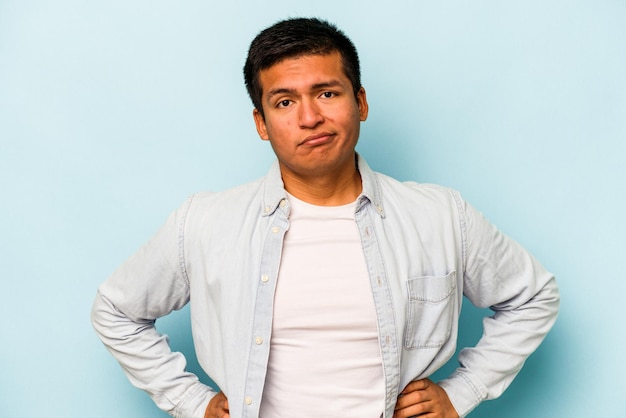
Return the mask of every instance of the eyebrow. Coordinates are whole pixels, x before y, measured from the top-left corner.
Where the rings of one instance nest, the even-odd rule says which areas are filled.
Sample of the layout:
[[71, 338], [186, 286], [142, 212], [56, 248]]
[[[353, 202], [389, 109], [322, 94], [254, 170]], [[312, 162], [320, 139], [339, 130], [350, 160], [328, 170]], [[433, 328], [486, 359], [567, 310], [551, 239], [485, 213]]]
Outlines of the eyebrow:
[[[313, 84], [310, 89], [310, 90], [314, 91], [329, 88], [336, 87], [340, 87], [344, 85], [338, 80], [332, 80], [330, 81]], [[269, 91], [267, 98], [269, 101], [273, 97], [277, 95], [284, 94], [294, 94], [298, 91], [296, 89], [286, 88], [277, 88]]]

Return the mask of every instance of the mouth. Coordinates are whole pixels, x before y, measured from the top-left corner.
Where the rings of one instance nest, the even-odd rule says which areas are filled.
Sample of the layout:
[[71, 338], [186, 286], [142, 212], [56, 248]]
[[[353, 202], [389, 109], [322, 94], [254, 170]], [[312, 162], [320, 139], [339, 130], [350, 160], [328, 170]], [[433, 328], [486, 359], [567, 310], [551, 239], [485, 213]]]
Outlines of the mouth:
[[334, 134], [329, 132], [322, 132], [320, 133], [312, 134], [305, 138], [299, 145], [304, 146], [315, 146], [322, 145], [329, 142], [334, 138]]

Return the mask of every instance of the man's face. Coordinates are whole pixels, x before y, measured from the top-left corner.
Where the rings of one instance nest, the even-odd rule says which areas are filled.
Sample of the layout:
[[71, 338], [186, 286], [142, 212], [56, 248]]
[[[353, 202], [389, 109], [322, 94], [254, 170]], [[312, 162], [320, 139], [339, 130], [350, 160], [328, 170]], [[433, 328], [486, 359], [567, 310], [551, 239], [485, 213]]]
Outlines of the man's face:
[[304, 180], [314, 177], [339, 174], [344, 170], [354, 170], [354, 151], [359, 135], [360, 122], [366, 120], [368, 109], [365, 91], [362, 87], [355, 98], [351, 82], [344, 73], [340, 54], [337, 52], [325, 55], [310, 55], [284, 60], [259, 73], [263, 93], [262, 98], [264, 117], [255, 108], [254, 117], [258, 133], [263, 140], [269, 140], [278, 158], [283, 176]]

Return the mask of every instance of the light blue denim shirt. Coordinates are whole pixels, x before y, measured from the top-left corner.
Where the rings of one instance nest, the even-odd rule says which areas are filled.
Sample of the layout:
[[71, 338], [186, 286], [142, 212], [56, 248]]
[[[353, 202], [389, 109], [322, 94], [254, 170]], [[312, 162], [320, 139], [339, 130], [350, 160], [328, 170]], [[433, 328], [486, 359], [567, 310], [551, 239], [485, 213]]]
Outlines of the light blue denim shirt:
[[[385, 418], [391, 417], [399, 392], [412, 380], [428, 377], [455, 353], [460, 309], [464, 295], [479, 307], [491, 307], [496, 314], [484, 320], [484, 335], [475, 347], [464, 349], [459, 356], [460, 366], [452, 376], [440, 382], [460, 415], [465, 416], [483, 400], [498, 397], [512, 381], [528, 356], [536, 349], [556, 319], [559, 298], [555, 279], [524, 249], [496, 229], [454, 191], [439, 186], [397, 181], [374, 171], [359, 157], [358, 166], [364, 185], [355, 211], [375, 304], [385, 382]], [[96, 330], [135, 386], [147, 391], [159, 407], [176, 417], [202, 418], [208, 401], [215, 393], [185, 370], [185, 361], [181, 353], [172, 353], [166, 340], [154, 327], [155, 320], [190, 302], [191, 319], [195, 348], [201, 366], [228, 396], [231, 418], [258, 417], [270, 348], [274, 294], [285, 233], [289, 230], [290, 207], [276, 163], [265, 178], [224, 192], [194, 194], [168, 220], [158, 233], [100, 286], [91, 315]], [[308, 411], [302, 416], [315, 416], [315, 411]]]

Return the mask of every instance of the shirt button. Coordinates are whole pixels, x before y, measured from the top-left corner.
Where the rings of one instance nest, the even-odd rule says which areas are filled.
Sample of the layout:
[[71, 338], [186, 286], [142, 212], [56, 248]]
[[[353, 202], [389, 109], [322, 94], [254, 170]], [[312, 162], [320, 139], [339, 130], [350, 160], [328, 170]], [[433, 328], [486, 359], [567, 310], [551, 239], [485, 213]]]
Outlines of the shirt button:
[[271, 210], [272, 209], [268, 206], [267, 205], [264, 209], [265, 213], [269, 213]]
[[377, 283], [379, 287], [382, 287], [382, 281], [380, 277], [381, 276], [377, 276]]
[[281, 200], [279, 204], [281, 206], [279, 207], [284, 207], [286, 204], [286, 200], [284, 199], [282, 200]]
[[276, 234], [277, 233], [281, 230], [277, 227], [272, 227], [271, 231]]
[[265, 274], [263, 276], [262, 274], [261, 280], [263, 283], [267, 283], [269, 280], [269, 276]]
[[261, 345], [263, 342], [263, 338], [259, 337], [257, 337], [255, 338], [255, 342], [257, 345]]
[[245, 401], [246, 405], [251, 405], [252, 403], [252, 399], [250, 397], [246, 397], [244, 401]]

